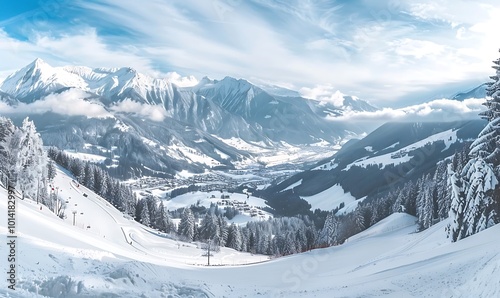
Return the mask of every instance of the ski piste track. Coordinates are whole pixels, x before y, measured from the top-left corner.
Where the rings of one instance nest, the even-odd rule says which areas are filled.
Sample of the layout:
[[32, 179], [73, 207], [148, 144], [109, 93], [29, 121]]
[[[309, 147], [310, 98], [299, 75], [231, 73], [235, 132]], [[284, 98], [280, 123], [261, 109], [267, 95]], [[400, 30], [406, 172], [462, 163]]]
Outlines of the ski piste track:
[[[134, 220], [126, 217], [126, 215], [120, 213], [122, 216], [116, 216], [109, 211], [111, 204], [102, 198], [96, 195], [90, 190], [81, 184], [77, 184], [74, 180], [68, 182], [72, 189], [76, 192], [83, 198], [94, 204], [104, 211], [116, 224], [120, 229], [123, 236], [123, 241], [142, 253], [158, 258], [162, 259], [163, 256], [156, 254], [151, 250], [146, 248], [141, 242], [149, 240], [140, 236], [140, 233], [136, 233], [139, 228], [132, 226], [136, 224]], [[161, 233], [151, 231], [142, 226], [140, 228], [160, 238]], [[158, 246], [160, 246], [162, 242], [158, 242]], [[85, 198], [84, 194], [88, 195]]]

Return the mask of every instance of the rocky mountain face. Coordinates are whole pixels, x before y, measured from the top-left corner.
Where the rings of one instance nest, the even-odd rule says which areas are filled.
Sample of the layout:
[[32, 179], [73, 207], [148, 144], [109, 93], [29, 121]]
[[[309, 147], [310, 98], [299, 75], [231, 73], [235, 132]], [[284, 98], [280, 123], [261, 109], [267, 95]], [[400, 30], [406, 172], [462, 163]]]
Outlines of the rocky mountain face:
[[[30, 115], [38, 126], [46, 145], [106, 156], [109, 164], [121, 173], [170, 175], [182, 170], [197, 171], [215, 167], [233, 167], [254, 162], [261, 151], [269, 152], [276, 149], [308, 147], [314, 143], [332, 147], [345, 138], [362, 131], [354, 125], [330, 121], [328, 117], [342, 115], [344, 111], [377, 109], [368, 103], [357, 98], [346, 96], [343, 107], [298, 96], [296, 92], [266, 87], [270, 92], [245, 80], [226, 77], [221, 80], [202, 79], [195, 87], [179, 87], [167, 79], [157, 79], [142, 74], [131, 68], [91, 68], [79, 66], [53, 67], [39, 58], [8, 77], [0, 84], [0, 100], [18, 110], [13, 119]], [[63, 94], [76, 102], [83, 100], [104, 111], [107, 116], [93, 117], [63, 112], [52, 107], [40, 111], [40, 106], [48, 105], [46, 98]], [[69, 105], [67, 100], [59, 104]]]

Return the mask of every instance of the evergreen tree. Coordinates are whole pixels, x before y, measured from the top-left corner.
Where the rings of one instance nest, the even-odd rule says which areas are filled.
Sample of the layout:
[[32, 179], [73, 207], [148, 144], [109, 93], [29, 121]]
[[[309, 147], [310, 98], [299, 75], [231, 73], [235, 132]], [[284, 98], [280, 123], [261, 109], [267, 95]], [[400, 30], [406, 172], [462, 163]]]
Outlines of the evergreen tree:
[[471, 145], [469, 155], [470, 159], [459, 175], [454, 173], [451, 180], [453, 198], [450, 216], [453, 221], [448, 228], [449, 237], [454, 241], [477, 233], [499, 222], [499, 203], [495, 201], [495, 194], [498, 187], [498, 177], [500, 161], [500, 70], [500, 59], [494, 61], [496, 74], [491, 77], [493, 81], [488, 84], [488, 94], [490, 98], [486, 101], [487, 111], [481, 114], [489, 122]]
[[[148, 207], [149, 214], [149, 218], [152, 219], [152, 223], [154, 223], [154, 220], [157, 216], [157, 200], [153, 195], [149, 195], [144, 199]], [[121, 191], [124, 195], [125, 193], [125, 189], [122, 185], [121, 190]], [[120, 200], [123, 202], [124, 201], [124, 197]], [[122, 204], [124, 203], [119, 203]]]
[[430, 176], [428, 173], [420, 182], [420, 188], [421, 190], [417, 196], [417, 214], [418, 218], [419, 230], [423, 230], [429, 228], [432, 224], [434, 204], [433, 198], [434, 196], [434, 185], [430, 178]]
[[[472, 144], [470, 148], [470, 155], [474, 157], [480, 158], [497, 168], [500, 164], [500, 118], [492, 119], [480, 133], [477, 138]], [[487, 117], [490, 117], [490, 114], [487, 114]]]
[[158, 229], [166, 233], [170, 233], [175, 230], [174, 229], [174, 225], [166, 208], [164, 207], [163, 200], [161, 200], [159, 205], [156, 217], [155, 226]]
[[17, 171], [16, 166], [18, 155], [20, 136], [18, 132], [18, 128], [14, 126], [14, 125], [10, 119], [2, 117], [0, 117], [0, 172], [7, 177], [3, 177], [2, 182], [8, 185], [8, 181], [10, 178], [10, 183], [14, 183], [17, 178]]
[[94, 172], [90, 164], [91, 163], [86, 163], [84, 167], [83, 179], [81, 183], [85, 186], [90, 189], [94, 189], [94, 183], [95, 179]]
[[448, 178], [447, 163], [443, 161], [438, 163], [434, 177], [434, 181], [436, 182], [436, 191], [437, 211], [436, 218], [442, 220], [448, 217], [448, 212], [451, 207], [451, 190], [447, 182]]
[[40, 183], [44, 184], [44, 180], [46, 177], [46, 169], [47, 159], [45, 151], [43, 149], [43, 144], [40, 136], [37, 132], [34, 123], [27, 118], [23, 122], [22, 127], [17, 132], [17, 136], [13, 136], [19, 139], [16, 164], [17, 178], [17, 188], [22, 191], [23, 195], [27, 195], [32, 198], [35, 199], [39, 192]]
[[464, 170], [466, 173], [465, 178], [469, 183], [465, 193], [467, 206], [464, 220], [467, 224], [465, 235], [466, 236], [472, 235], [492, 226], [498, 222], [498, 216], [497, 212], [494, 208], [493, 193], [495, 188], [498, 184], [498, 181], [491, 167], [483, 160], [479, 158], [480, 159], [473, 159], [474, 163], [469, 163]]
[[219, 229], [219, 241], [218, 245], [220, 246], [224, 246], [227, 241], [228, 235], [228, 225], [224, 218], [223, 218], [222, 214], [218, 214], [217, 218], [217, 222]]
[[226, 246], [232, 248], [236, 250], [240, 250], [241, 248], [242, 243], [242, 239], [239, 227], [233, 223], [229, 226], [227, 242]]
[[193, 214], [190, 208], [184, 208], [178, 228], [178, 232], [180, 236], [182, 236], [188, 241], [192, 241], [194, 237], [195, 221]]
[[92, 167], [94, 166], [90, 167], [93, 168], [93, 175], [94, 179], [93, 180], [93, 184], [94, 184], [92, 189], [93, 189], [95, 193], [99, 194], [103, 194], [102, 190], [103, 188], [103, 183], [105, 183], [105, 181], [103, 177], [104, 173], [97, 167]]
[[217, 217], [214, 213], [214, 209], [210, 209], [205, 215], [200, 224], [200, 238], [204, 240], [210, 239], [215, 240], [219, 245], [221, 239], [220, 234], [220, 229]]
[[47, 177], [49, 180], [53, 180], [55, 177], [57, 173], [56, 171], [56, 167], [53, 160], [52, 159], [48, 159], [47, 168]]
[[140, 213], [141, 222], [142, 224], [149, 227], [151, 222], [150, 219], [150, 213], [148, 208], [148, 204], [143, 200], [141, 201], [143, 202], [142, 206], [141, 215]]
[[354, 212], [356, 219], [356, 223], [359, 231], [362, 231], [370, 227], [371, 218], [372, 216], [372, 209], [364, 206], [358, 205], [358, 206]]
[[330, 246], [335, 245], [337, 244], [338, 236], [338, 223], [337, 219], [333, 213], [334, 212], [331, 212], [327, 215], [324, 226], [322, 230], [319, 235], [320, 246], [321, 245], [326, 245]]

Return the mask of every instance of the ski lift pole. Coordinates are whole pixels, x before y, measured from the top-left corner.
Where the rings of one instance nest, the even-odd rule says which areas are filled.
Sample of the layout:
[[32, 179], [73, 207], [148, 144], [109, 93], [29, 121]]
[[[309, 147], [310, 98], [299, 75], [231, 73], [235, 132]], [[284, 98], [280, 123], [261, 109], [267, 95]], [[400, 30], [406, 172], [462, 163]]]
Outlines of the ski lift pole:
[[211, 240], [209, 237], [208, 242], [208, 248], [207, 246], [208, 254], [207, 252], [208, 260], [208, 266], [210, 266], [210, 252], [211, 244]]

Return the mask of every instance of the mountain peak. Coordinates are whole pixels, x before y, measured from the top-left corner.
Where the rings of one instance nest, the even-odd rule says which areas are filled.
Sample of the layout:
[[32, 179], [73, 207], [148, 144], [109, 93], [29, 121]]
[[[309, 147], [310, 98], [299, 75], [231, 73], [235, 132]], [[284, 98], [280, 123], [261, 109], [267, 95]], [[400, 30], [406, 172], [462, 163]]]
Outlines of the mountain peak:
[[48, 65], [44, 60], [40, 58], [36, 58], [30, 65]]
[[42, 71], [46, 71], [52, 69], [53, 67], [40, 58], [37, 58], [34, 60], [29, 64], [20, 70], [21, 71], [25, 70], [28, 71], [36, 72], [38, 70]]
[[483, 98], [487, 96], [487, 85], [488, 84], [484, 83], [470, 90], [464, 92], [460, 92], [452, 96], [452, 99], [460, 101], [471, 98]]
[[85, 85], [81, 78], [73, 74], [58, 68], [53, 67], [40, 58], [37, 58], [29, 64], [7, 77], [0, 85], [0, 89], [18, 99], [27, 102], [31, 102], [48, 94], [67, 87], [81, 87]]

